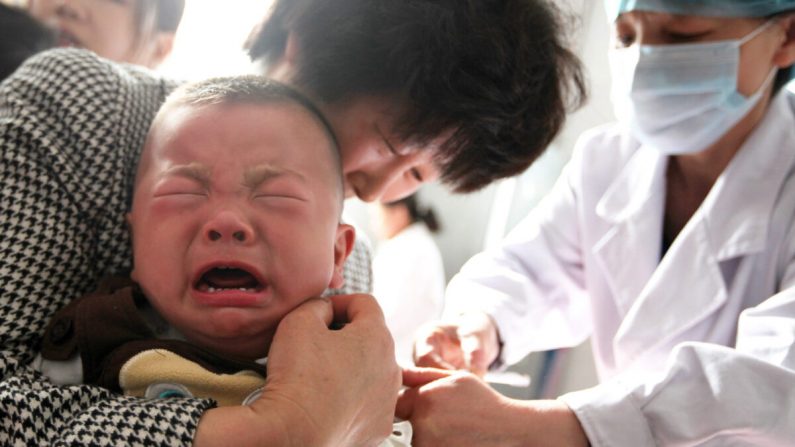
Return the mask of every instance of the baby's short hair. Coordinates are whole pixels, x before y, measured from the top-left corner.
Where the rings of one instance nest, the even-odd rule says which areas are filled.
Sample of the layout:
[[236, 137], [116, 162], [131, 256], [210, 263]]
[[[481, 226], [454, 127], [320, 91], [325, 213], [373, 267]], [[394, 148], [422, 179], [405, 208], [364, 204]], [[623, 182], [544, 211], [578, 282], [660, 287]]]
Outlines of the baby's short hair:
[[284, 84], [262, 76], [252, 75], [217, 77], [182, 85], [168, 96], [161, 110], [174, 106], [199, 106], [229, 104], [239, 104], [264, 105], [282, 103], [292, 103], [301, 107], [316, 119], [329, 138], [335, 151], [335, 158], [339, 159], [339, 147], [335, 133], [325, 117], [312, 101], [298, 91]]
[[334, 168], [340, 173], [339, 184], [340, 191], [343, 191], [341, 171], [342, 172], [340, 149], [335, 133], [326, 118], [310, 99], [298, 91], [282, 83], [257, 75], [243, 75], [239, 76], [217, 77], [182, 85], [170, 94], [161, 108], [153, 123], [153, 127], [157, 126], [160, 116], [172, 108], [182, 106], [193, 106], [197, 107], [217, 105], [257, 105], [294, 104], [305, 110], [309, 115], [313, 117], [327, 135]]

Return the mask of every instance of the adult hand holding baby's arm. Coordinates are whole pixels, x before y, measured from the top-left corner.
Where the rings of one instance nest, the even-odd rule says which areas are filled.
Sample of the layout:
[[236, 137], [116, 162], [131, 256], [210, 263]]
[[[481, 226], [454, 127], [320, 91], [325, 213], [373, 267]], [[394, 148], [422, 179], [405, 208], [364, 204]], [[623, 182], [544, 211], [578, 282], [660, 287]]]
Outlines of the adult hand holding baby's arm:
[[455, 318], [430, 324], [419, 331], [415, 339], [415, 364], [429, 368], [409, 368], [403, 371], [403, 383], [407, 388], [401, 391], [396, 414], [400, 418], [410, 420], [413, 428], [412, 445], [418, 447], [446, 445], [467, 446], [499, 446], [512, 445], [535, 446], [586, 446], [587, 440], [576, 416], [561, 400], [516, 400], [502, 395], [488, 385], [482, 378], [500, 352], [500, 341], [497, 329], [491, 317], [484, 313], [473, 312], [459, 315]]
[[[313, 299], [296, 308], [281, 321], [273, 340], [268, 360], [268, 377], [263, 395], [249, 407], [226, 407], [209, 410], [201, 419], [195, 440], [195, 445], [283, 445], [376, 445], [391, 432], [396, 399], [401, 380], [400, 371], [395, 362], [392, 341], [377, 303], [372, 297], [365, 295], [341, 295], [328, 300]], [[332, 319], [345, 325], [339, 330], [328, 329]]]
[[520, 445], [529, 447], [548, 446], [586, 447], [588, 442], [576, 416], [561, 400], [516, 400], [502, 395], [490, 387], [486, 382], [469, 372], [426, 368], [409, 368], [403, 371], [403, 383], [407, 388], [401, 391], [396, 414], [399, 418], [411, 421], [413, 432], [412, 445], [416, 447], [459, 446], [496, 447]]

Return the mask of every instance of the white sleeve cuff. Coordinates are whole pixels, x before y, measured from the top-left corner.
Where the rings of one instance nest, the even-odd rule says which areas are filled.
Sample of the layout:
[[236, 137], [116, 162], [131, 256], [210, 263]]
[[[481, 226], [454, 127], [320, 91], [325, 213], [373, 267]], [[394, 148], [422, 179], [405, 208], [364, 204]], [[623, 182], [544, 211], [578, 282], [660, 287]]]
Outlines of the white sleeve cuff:
[[569, 393], [558, 398], [564, 402], [574, 411], [587, 435], [592, 447], [631, 447], [656, 446], [647, 422], [638, 404], [632, 395], [628, 386], [618, 381], [610, 381], [589, 389]]

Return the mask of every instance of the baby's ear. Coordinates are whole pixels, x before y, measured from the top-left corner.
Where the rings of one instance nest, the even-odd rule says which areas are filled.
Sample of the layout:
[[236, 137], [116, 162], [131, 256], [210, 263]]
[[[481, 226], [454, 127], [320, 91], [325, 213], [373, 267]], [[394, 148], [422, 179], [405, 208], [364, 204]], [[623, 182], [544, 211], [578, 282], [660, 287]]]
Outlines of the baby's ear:
[[339, 288], [343, 286], [344, 282], [344, 265], [347, 258], [353, 250], [355, 238], [355, 229], [350, 225], [340, 223], [337, 229], [336, 239], [334, 247], [334, 270], [329, 284], [329, 288]]
[[125, 215], [126, 230], [127, 230], [130, 235], [130, 239], [132, 240], [134, 236], [133, 216], [131, 211], [128, 211]]

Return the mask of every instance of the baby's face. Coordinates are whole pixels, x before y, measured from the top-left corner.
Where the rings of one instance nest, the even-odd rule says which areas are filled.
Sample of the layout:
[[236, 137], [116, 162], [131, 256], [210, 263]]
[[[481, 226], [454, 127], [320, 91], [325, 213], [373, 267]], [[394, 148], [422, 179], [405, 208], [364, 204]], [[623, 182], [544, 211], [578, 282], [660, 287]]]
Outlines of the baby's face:
[[161, 117], [152, 132], [141, 160], [129, 219], [133, 236], [134, 267], [132, 276], [158, 311], [191, 341], [221, 352], [249, 357], [264, 357], [280, 318], [304, 301], [342, 283], [342, 265], [353, 244], [353, 228], [338, 223], [341, 192], [339, 169], [333, 157], [330, 139], [310, 114], [294, 104], [251, 105], [177, 106]]

